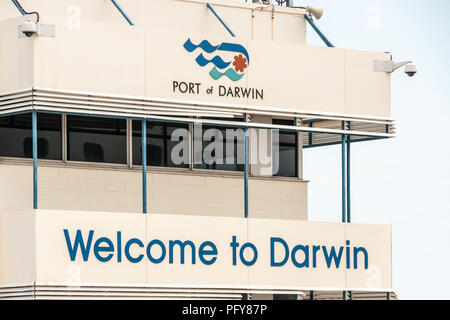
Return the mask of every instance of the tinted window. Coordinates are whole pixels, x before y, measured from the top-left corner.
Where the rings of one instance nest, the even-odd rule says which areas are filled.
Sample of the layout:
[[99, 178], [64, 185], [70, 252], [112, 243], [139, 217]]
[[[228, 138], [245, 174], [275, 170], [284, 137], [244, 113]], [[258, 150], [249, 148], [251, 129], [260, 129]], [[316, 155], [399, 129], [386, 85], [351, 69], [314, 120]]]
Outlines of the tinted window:
[[67, 128], [68, 160], [75, 161], [80, 161], [110, 163], [126, 164], [127, 160], [126, 139], [126, 120], [122, 119], [116, 119], [76, 116], [67, 116]]
[[[183, 124], [156, 122], [147, 121], [147, 165], [151, 166], [172, 167], [189, 168], [189, 128], [187, 124]], [[133, 165], [142, 165], [142, 121], [133, 121]], [[175, 141], [171, 141], [173, 132], [180, 138]], [[172, 151], [177, 151], [177, 153], [172, 156]], [[177, 145], [181, 148], [174, 149]]]
[[[278, 152], [275, 152], [276, 148], [275, 141], [273, 141], [274, 145], [273, 146], [273, 160], [274, 167], [273, 176], [292, 177], [297, 177], [297, 157], [298, 135], [296, 132], [279, 131], [279, 139]], [[294, 122], [290, 120], [280, 120], [274, 119], [272, 124], [282, 125], [293, 126]], [[276, 170], [278, 166], [278, 172]]]
[[[194, 138], [195, 160], [196, 162], [194, 167], [198, 169], [237, 171], [244, 171], [244, 132], [242, 128], [231, 128], [208, 126], [202, 126], [202, 136], [197, 135], [200, 130], [194, 130]], [[218, 143], [217, 148], [213, 147], [213, 143]], [[238, 119], [237, 121], [242, 121], [242, 119]], [[227, 137], [227, 129], [228, 131], [228, 140]], [[217, 153], [218, 150], [221, 154]]]
[[[0, 156], [26, 158], [32, 158], [32, 117], [31, 113], [12, 116], [0, 117]], [[38, 158], [42, 159], [61, 160], [62, 139], [61, 124], [61, 115], [53, 114], [37, 113], [38, 129]]]

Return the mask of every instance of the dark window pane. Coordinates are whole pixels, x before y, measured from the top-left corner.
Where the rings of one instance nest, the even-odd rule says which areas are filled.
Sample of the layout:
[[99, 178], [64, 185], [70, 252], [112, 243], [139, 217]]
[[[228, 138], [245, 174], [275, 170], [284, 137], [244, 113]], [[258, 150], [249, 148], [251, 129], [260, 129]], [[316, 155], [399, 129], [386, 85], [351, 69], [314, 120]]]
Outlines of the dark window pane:
[[[276, 141], [273, 141], [273, 176], [292, 177], [297, 177], [297, 158], [298, 136], [297, 132], [279, 131], [278, 153], [276, 152], [277, 146], [275, 145]], [[273, 119], [273, 124], [282, 125], [294, 125], [294, 120], [289, 120]]]
[[[279, 149], [278, 168], [278, 172], [274, 171], [274, 176], [291, 177], [297, 177], [296, 164], [296, 147], [280, 146]], [[277, 163], [277, 159], [275, 159], [273, 163]], [[274, 166], [274, 170], [275, 170], [277, 166]]]
[[297, 142], [297, 133], [293, 132], [287, 132], [279, 131], [279, 142], [280, 144], [295, 145]]
[[284, 119], [272, 119], [272, 123], [276, 125], [278, 125], [293, 126], [294, 124], [294, 120]]
[[[147, 121], [147, 165], [152, 166], [189, 168], [189, 155], [184, 155], [188, 158], [182, 164], [181, 161], [173, 161], [177, 159], [172, 159], [172, 149], [180, 143], [185, 143], [186, 148], [182, 149], [189, 153], [188, 130], [188, 124], [182, 124], [154, 122]], [[137, 120], [133, 122], [133, 165], [142, 165], [142, 121]], [[182, 129], [183, 137], [181, 141], [171, 141], [173, 132], [178, 129]], [[180, 156], [184, 156], [182, 152]]]
[[79, 116], [67, 116], [67, 126], [68, 160], [74, 161], [81, 161], [126, 164], [126, 120], [122, 119], [115, 119]]
[[[26, 158], [32, 158], [32, 117], [30, 113], [12, 116], [0, 117], [0, 156]], [[38, 158], [42, 159], [61, 160], [61, 115], [53, 114], [37, 113], [38, 127]]]
[[[207, 126], [202, 126], [202, 137], [195, 137], [194, 144], [196, 145], [195, 150], [200, 150], [197, 146], [197, 144], [202, 144], [201, 153], [196, 155], [196, 162], [197, 162], [201, 159], [202, 163], [196, 163], [194, 168], [201, 169], [215, 170], [236, 171], [244, 171], [244, 134], [242, 129]], [[222, 157], [218, 158], [219, 154], [216, 155], [216, 152], [212, 152], [211, 155], [216, 161], [212, 163], [204, 157], [206, 148], [212, 148], [214, 142], [216, 137], [220, 140], [222, 138], [221, 149], [213, 149], [216, 151], [220, 150], [222, 153]], [[227, 138], [227, 130], [232, 130], [234, 135], [233, 140]], [[211, 140], [205, 140], [205, 134], [207, 131], [211, 133]]]
[[61, 160], [62, 158], [62, 119], [61, 115], [55, 114], [37, 113], [38, 133], [38, 158], [44, 159]]

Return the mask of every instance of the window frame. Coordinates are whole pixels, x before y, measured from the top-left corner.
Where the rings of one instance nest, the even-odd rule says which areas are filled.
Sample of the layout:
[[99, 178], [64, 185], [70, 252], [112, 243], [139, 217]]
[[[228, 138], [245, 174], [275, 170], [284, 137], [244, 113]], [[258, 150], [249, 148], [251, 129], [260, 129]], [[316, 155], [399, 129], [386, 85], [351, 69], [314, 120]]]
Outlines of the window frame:
[[[190, 139], [189, 139], [192, 135], [191, 129], [188, 123], [180, 123], [182, 124], [167, 122], [159, 122], [147, 120], [147, 126], [151, 123], [158, 124], [162, 125], [163, 133], [161, 134], [151, 134], [149, 128], [147, 127], [147, 146], [151, 138], [155, 139], [162, 139], [164, 148], [163, 157], [163, 165], [159, 166], [151, 165], [147, 162], [147, 167], [155, 168], [174, 169], [191, 169], [191, 163], [181, 165], [169, 166], [168, 163], [168, 142], [172, 139], [167, 133], [170, 126], [177, 128], [184, 128], [188, 130], [189, 134], [188, 141], [187, 140], [189, 156], [188, 154], [189, 161], [191, 158], [192, 151], [191, 146]], [[131, 167], [136, 166], [142, 167], [142, 160], [140, 160], [141, 164], [135, 164], [133, 154], [133, 141], [134, 137], [140, 138], [142, 144], [142, 120], [130, 119], [130, 126], [131, 124], [130, 133], [130, 140], [129, 151], [131, 155]], [[133, 124], [136, 120], [136, 122], [141, 122], [141, 128], [140, 135], [134, 135], [134, 129]]]
[[[68, 160], [68, 116], [75, 116], [108, 118], [116, 118], [99, 115], [93, 115], [69, 113], [62, 113], [41, 111], [37, 111], [39, 118], [39, 113], [47, 113], [61, 115], [61, 159], [38, 159], [38, 163], [44, 164], [47, 166], [61, 166], [61, 165], [73, 167], [108, 169], [122, 169], [141, 170], [142, 165], [133, 164], [133, 121], [142, 121], [142, 119], [132, 118], [118, 118], [126, 121], [126, 163], [118, 163], [96, 162]], [[194, 162], [194, 144], [195, 140], [194, 133], [194, 123], [182, 123], [186, 125], [189, 132], [188, 146], [190, 163], [187, 167], [171, 166], [147, 166], [149, 171], [169, 172], [187, 172], [196, 173], [204, 175], [223, 176], [243, 176], [244, 171], [234, 170], [210, 169], [196, 168]], [[295, 147], [295, 166], [296, 176], [288, 176], [274, 175], [263, 178], [268, 179], [298, 180], [299, 168], [299, 138], [297, 133]], [[4, 163], [25, 164], [32, 162], [32, 158], [11, 157], [7, 156], [0, 156], [0, 164]], [[226, 130], [228, 128], [240, 128], [238, 122], [243, 122], [243, 118], [233, 118], [237, 122], [236, 127], [228, 126], [217, 126], [205, 124], [203, 126]], [[262, 178], [260, 177], [253, 177], [249, 169], [249, 173], [252, 178]], [[167, 126], [170, 122], [166, 122], [160, 121]], [[4, 117], [12, 116], [17, 114], [5, 115]], [[18, 114], [32, 113], [27, 111]], [[235, 145], [238, 146], [237, 140], [235, 138]], [[215, 118], [204, 118], [213, 120]], [[286, 143], [280, 143], [281, 146]], [[287, 144], [289, 147], [293, 144]], [[278, 120], [273, 118], [272, 120]]]
[[[60, 133], [59, 138], [60, 142], [59, 143], [59, 149], [58, 151], [59, 155], [59, 159], [40, 158], [38, 154], [38, 161], [49, 162], [58, 162], [62, 161], [63, 157], [63, 145], [64, 139], [62, 114], [53, 112], [47, 112], [38, 112], [37, 116], [38, 134], [38, 139], [40, 138], [39, 131], [47, 131], [58, 132]], [[54, 115], [59, 116], [60, 126], [59, 130], [51, 130], [39, 129], [39, 114]], [[25, 162], [32, 161], [32, 156], [28, 157], [24, 156], [4, 156], [0, 155], [0, 159], [5, 159], [12, 162], [15, 158], [17, 161]], [[30, 128], [24, 130], [30, 130], [30, 137], [32, 137], [32, 129], [31, 118], [32, 112], [22, 112], [0, 117], [0, 119], [5, 118], [17, 116], [29, 115], [30, 117], [29, 122], [30, 120]]]
[[[194, 162], [195, 158], [192, 162], [193, 170], [200, 170], [204, 172], [213, 172], [230, 173], [234, 173], [239, 175], [244, 174], [244, 164], [238, 164], [238, 154], [239, 144], [237, 138], [235, 137], [233, 142], [234, 146], [234, 157], [236, 161], [236, 164], [232, 164], [237, 167], [242, 165], [242, 170], [213, 169], [195, 167], [199, 165]], [[203, 141], [203, 136], [206, 130], [211, 129], [216, 129], [222, 131], [223, 129], [224, 148], [223, 153], [225, 162], [226, 162], [226, 130], [230, 128], [237, 129], [242, 129], [238, 126], [234, 127], [226, 126], [219, 126], [211, 125], [205, 124], [207, 125], [202, 125], [202, 138], [201, 142], [202, 146], [202, 162], [203, 160], [203, 155], [204, 145], [205, 141]], [[194, 152], [195, 144], [196, 140], [193, 131], [193, 141], [192, 152]], [[238, 121], [243, 121], [243, 119], [237, 118], [232, 119]], [[246, 148], [244, 142], [242, 144], [242, 148]], [[230, 165], [225, 163], [220, 165]]]
[[69, 133], [70, 135], [69, 126], [69, 117], [71, 116], [75, 117], [98, 118], [110, 119], [121, 120], [125, 121], [125, 153], [129, 152], [128, 151], [128, 141], [127, 137], [128, 131], [128, 123], [126, 118], [104, 117], [95, 115], [95, 116], [84, 115], [74, 114], [66, 114], [65, 119], [65, 126], [64, 124], [65, 130], [65, 153], [66, 151], [65, 157], [67, 163], [82, 164], [90, 164], [91, 167], [96, 165], [103, 166], [116, 166], [125, 167], [129, 166], [128, 161], [128, 157], [126, 153], [125, 156], [125, 163], [103, 162], [88, 161], [76, 160], [70, 160], [69, 157], [70, 152]]

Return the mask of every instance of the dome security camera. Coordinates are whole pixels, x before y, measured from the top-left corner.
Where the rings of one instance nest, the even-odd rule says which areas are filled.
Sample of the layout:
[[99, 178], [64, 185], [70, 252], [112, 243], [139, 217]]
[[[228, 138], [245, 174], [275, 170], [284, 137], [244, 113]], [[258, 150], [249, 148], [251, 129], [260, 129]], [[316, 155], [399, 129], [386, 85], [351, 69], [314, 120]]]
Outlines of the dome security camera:
[[31, 37], [37, 34], [38, 32], [38, 24], [30, 20], [27, 20], [27, 21], [20, 25], [20, 31], [27, 37]]
[[411, 62], [413, 61], [406, 61], [395, 63], [397, 62], [382, 60], [375, 60], [374, 63], [374, 71], [377, 72], [381, 72], [392, 73], [396, 70], [404, 66], [405, 66], [405, 74], [409, 76], [410, 77], [412, 77], [416, 75], [418, 71], [416, 65]]
[[410, 77], [412, 77], [416, 75], [418, 71], [417, 68], [418, 67], [414, 64], [409, 64], [405, 66], [405, 73]]

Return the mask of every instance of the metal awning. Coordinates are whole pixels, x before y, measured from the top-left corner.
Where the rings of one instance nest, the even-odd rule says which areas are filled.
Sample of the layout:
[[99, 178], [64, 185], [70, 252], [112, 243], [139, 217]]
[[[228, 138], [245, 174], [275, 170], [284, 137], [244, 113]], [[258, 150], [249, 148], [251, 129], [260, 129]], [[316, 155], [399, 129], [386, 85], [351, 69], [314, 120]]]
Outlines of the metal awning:
[[[4, 285], [0, 285], [0, 299], [71, 299], [75, 298], [82, 299], [165, 299], [214, 299], [241, 300], [245, 294], [255, 295], [266, 294], [297, 295], [298, 299], [305, 300], [343, 300], [343, 292], [334, 290], [330, 291], [325, 290], [311, 291], [290, 288], [252, 288], [225, 286], [167, 285], [131, 284], [125, 285], [101, 283], [84, 283], [76, 284], [72, 283], [44, 282], [28, 282], [23, 283]], [[397, 294], [393, 291], [362, 291], [347, 291], [349, 300], [398, 300]]]
[[[395, 124], [393, 120], [389, 118], [304, 111], [296, 111], [286, 108], [276, 108], [260, 106], [245, 106], [241, 105], [212, 103], [184, 100], [166, 99], [63, 90], [47, 88], [33, 87], [0, 94], [0, 116], [29, 112], [33, 110], [44, 112], [126, 118], [170, 122], [198, 123], [222, 126], [265, 129], [274, 129], [303, 132], [303, 146], [307, 148], [337, 144], [341, 143], [341, 135], [348, 135], [353, 142], [389, 138], [394, 138]], [[296, 126], [277, 125], [253, 122], [238, 122], [228, 120], [234, 118], [243, 118], [244, 114], [253, 115], [261, 115], [298, 120]], [[343, 130], [342, 123], [346, 123], [348, 127]]]

